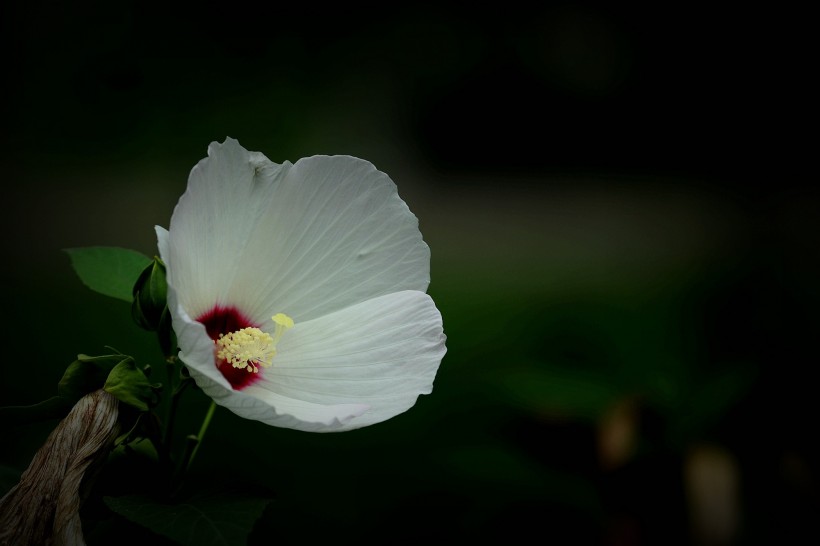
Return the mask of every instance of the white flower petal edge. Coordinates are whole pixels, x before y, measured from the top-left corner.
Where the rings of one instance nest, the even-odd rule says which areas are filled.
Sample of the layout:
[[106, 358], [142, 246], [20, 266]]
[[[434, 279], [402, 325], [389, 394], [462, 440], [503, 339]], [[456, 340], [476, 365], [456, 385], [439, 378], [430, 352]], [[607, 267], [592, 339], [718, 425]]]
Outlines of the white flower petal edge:
[[300, 323], [372, 298], [401, 290], [425, 291], [429, 282], [430, 252], [418, 229], [418, 221], [400, 197], [392, 180], [367, 161], [347, 156], [316, 156], [276, 165], [259, 152], [249, 152], [232, 139], [210, 144], [207, 156], [192, 169], [187, 189], [176, 206], [170, 224], [171, 242], [163, 259], [170, 265], [168, 281], [179, 290], [180, 304], [195, 318], [215, 304], [238, 307], [258, 324], [268, 320], [273, 313], [284, 312]]
[[403, 291], [379, 297], [295, 326], [282, 338], [273, 365], [265, 371], [264, 379], [242, 391], [262, 399], [274, 395], [320, 404], [332, 404], [340, 407], [352, 404], [367, 404], [369, 408], [365, 412], [342, 423], [338, 430], [348, 430], [370, 425], [392, 418], [413, 406], [419, 395], [430, 393], [439, 364], [446, 351], [441, 316], [429, 295], [416, 291]]

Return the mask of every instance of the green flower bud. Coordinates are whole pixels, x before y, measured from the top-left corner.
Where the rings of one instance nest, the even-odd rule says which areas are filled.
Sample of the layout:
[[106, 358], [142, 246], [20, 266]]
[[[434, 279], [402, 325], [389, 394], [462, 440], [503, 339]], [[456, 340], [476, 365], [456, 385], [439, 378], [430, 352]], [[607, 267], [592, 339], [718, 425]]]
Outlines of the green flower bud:
[[158, 331], [163, 320], [163, 314], [167, 308], [167, 287], [165, 266], [160, 258], [155, 257], [151, 264], [144, 269], [133, 287], [132, 317], [139, 326], [149, 331]]

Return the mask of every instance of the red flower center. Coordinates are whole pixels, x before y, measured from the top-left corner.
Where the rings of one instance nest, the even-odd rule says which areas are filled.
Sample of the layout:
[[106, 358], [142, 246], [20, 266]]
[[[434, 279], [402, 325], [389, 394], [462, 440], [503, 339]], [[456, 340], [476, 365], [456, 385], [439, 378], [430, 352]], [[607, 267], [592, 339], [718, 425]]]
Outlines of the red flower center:
[[[200, 316], [196, 320], [204, 325], [209, 336], [214, 341], [218, 340], [221, 335], [225, 335], [249, 327], [259, 327], [234, 307], [226, 307], [216, 306]], [[224, 360], [216, 357], [215, 350], [215, 365], [235, 390], [241, 390], [261, 379], [262, 373], [261, 367], [259, 373], [251, 373], [245, 369], [236, 368]]]

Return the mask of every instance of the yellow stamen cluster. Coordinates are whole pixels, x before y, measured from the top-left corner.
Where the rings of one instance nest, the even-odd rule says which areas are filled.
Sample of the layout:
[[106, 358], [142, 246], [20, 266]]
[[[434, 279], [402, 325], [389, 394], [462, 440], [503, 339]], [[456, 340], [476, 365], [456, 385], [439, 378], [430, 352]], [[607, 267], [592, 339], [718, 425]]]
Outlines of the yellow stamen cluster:
[[275, 326], [273, 336], [255, 327], [250, 327], [226, 334], [221, 334], [219, 339], [215, 341], [217, 348], [216, 356], [230, 363], [234, 368], [245, 369], [250, 373], [259, 373], [259, 366], [266, 367], [271, 366], [273, 358], [276, 354], [276, 346], [284, 331], [294, 326], [293, 320], [281, 312], [271, 318]]

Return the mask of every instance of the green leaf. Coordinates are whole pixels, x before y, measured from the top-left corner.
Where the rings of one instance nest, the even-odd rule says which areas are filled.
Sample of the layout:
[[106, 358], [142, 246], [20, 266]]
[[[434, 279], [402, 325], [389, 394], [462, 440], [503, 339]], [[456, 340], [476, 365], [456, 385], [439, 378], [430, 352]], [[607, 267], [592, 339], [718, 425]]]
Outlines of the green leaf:
[[118, 497], [104, 497], [104, 502], [110, 509], [131, 521], [147, 528], [156, 533], [172, 539], [186, 546], [244, 546], [254, 525], [271, 499], [257, 494], [242, 493], [238, 491], [218, 491], [186, 497], [175, 504], [160, 502], [144, 495], [130, 495]]
[[126, 444], [122, 444], [114, 448], [109, 455], [111, 459], [126, 456], [135, 456], [147, 459], [155, 462], [159, 459], [159, 455], [153, 442], [147, 438], [140, 438]]
[[75, 361], [68, 366], [58, 385], [58, 396], [67, 401], [72, 405], [85, 395], [103, 387], [109, 374], [118, 363], [131, 358], [124, 355], [114, 355], [92, 356], [80, 354]]
[[103, 388], [122, 402], [130, 405], [142, 411], [146, 411], [158, 402], [155, 386], [151, 384], [143, 372], [136, 365], [133, 359], [129, 357], [117, 364], [108, 375]]
[[133, 298], [132, 291], [135, 283], [144, 269], [151, 263], [151, 259], [141, 253], [128, 249], [116, 247], [85, 247], [65, 249], [69, 256], [74, 269], [84, 284], [96, 292], [131, 303]]

